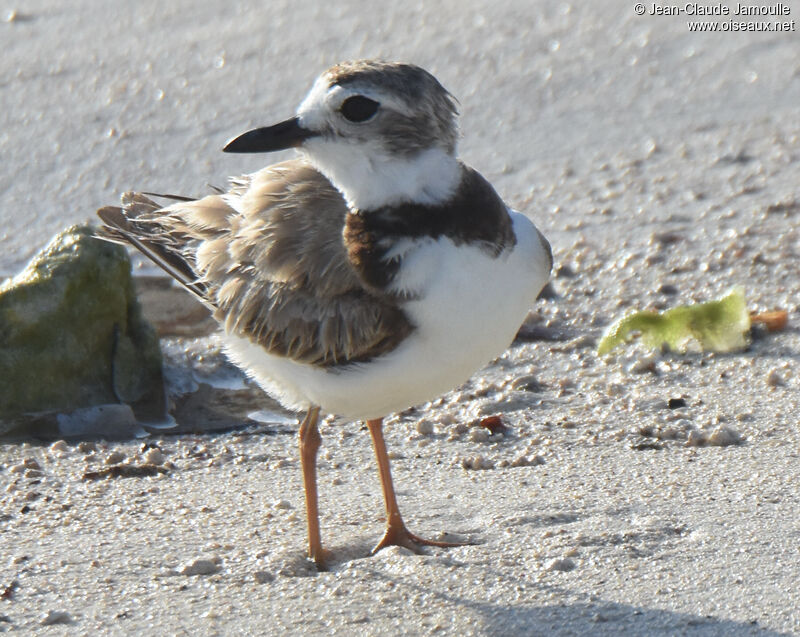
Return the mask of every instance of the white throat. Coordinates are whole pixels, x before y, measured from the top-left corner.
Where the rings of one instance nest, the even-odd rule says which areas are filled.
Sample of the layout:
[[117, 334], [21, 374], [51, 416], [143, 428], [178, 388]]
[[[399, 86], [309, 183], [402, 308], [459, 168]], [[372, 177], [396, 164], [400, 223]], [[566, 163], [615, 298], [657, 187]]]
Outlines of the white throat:
[[352, 209], [369, 210], [406, 202], [434, 205], [448, 200], [459, 186], [462, 175], [462, 167], [459, 161], [445, 150], [438, 148], [428, 149], [411, 158], [398, 157], [381, 151], [370, 152], [361, 145], [309, 140], [306, 144], [308, 158], [316, 168], [326, 175], [341, 193]]

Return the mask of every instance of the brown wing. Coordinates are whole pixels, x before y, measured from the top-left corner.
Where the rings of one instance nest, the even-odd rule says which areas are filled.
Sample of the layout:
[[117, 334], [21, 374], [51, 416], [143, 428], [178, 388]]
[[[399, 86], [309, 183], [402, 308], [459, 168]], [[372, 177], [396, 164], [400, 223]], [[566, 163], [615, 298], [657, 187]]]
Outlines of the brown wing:
[[348, 260], [342, 237], [347, 209], [341, 196], [320, 173], [304, 161], [296, 160], [277, 164], [235, 182], [227, 195], [211, 195], [195, 201], [181, 201], [163, 209], [142, 194], [124, 194], [122, 208], [103, 208], [97, 212], [106, 225], [101, 232], [106, 238], [131, 244], [143, 252], [207, 304], [229, 332], [246, 336], [272, 353], [317, 366], [333, 366], [368, 360], [395, 348], [413, 329], [403, 311], [388, 298], [366, 288]]

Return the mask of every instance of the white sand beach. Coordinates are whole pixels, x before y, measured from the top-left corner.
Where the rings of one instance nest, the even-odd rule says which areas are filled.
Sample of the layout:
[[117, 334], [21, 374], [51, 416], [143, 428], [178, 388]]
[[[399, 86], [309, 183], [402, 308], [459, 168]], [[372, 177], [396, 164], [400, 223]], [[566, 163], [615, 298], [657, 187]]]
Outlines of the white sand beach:
[[[304, 560], [305, 516], [294, 423], [285, 416], [239, 430], [175, 435], [166, 431], [133, 441], [0, 442], [0, 631], [12, 634], [115, 635], [783, 635], [800, 634], [800, 379], [800, 259], [800, 43], [796, 31], [691, 33], [686, 15], [637, 15], [634, 2], [366, 3], [173, 1], [125, 3], [30, 1], [0, 5], [0, 276], [14, 274], [53, 235], [72, 223], [93, 220], [95, 209], [131, 189], [195, 195], [282, 157], [224, 155], [220, 149], [233, 135], [289, 117], [317, 74], [339, 60], [369, 57], [413, 62], [430, 70], [459, 99], [462, 119], [461, 157], [489, 179], [507, 202], [531, 217], [553, 245], [555, 298], [541, 300], [531, 309], [525, 337], [467, 383], [435, 401], [389, 419], [386, 432], [401, 509], [411, 530], [425, 536], [467, 538], [476, 544], [417, 555], [396, 547], [368, 556], [384, 525], [379, 480], [368, 436], [361, 424], [329, 419], [321, 427], [320, 489], [323, 542], [333, 551], [329, 572], [319, 573]], [[594, 346], [604, 327], [631, 309], [661, 308], [717, 298], [733, 285], [743, 286], [750, 310], [787, 309], [788, 328], [755, 339], [746, 351], [728, 354], [647, 352], [632, 346], [600, 359]], [[169, 369], [195, 366], [198, 380], [221, 357], [213, 337], [165, 340]], [[109, 460], [156, 467], [149, 476], [100, 477]], [[797, 20], [800, 7], [786, 2], [790, 15], [713, 18], [776, 22]], [[500, 414], [507, 431], [493, 434], [476, 422]]]

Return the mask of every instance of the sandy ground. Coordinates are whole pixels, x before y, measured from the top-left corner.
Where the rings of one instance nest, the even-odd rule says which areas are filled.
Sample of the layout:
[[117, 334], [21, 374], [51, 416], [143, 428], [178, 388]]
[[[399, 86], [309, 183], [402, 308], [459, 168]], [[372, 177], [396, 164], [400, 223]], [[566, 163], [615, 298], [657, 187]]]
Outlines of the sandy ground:
[[[449, 532], [478, 544], [416, 556], [398, 548], [367, 557], [382, 531], [382, 503], [368, 436], [359, 424], [326, 420], [321, 465], [323, 539], [333, 551], [330, 572], [317, 574], [303, 560], [305, 526], [293, 424], [281, 415], [233, 432], [173, 435], [163, 432], [137, 441], [0, 445], [0, 631], [51, 634], [212, 634], [717, 635], [800, 634], [799, 396], [798, 216], [800, 212], [800, 44], [795, 33], [689, 33], [685, 17], [636, 16], [633, 2], [583, 3], [547, 2], [403, 4], [278, 2], [274, 3], [142, 2], [116, 6], [86, 1], [6, 4], [0, 77], [0, 220], [0, 272], [13, 273], [48, 237], [131, 187], [194, 194], [230, 174], [257, 169], [264, 158], [226, 156], [217, 152], [228, 136], [287, 117], [317, 73], [337, 60], [365, 56], [409, 60], [431, 69], [462, 102], [463, 158], [487, 175], [508, 201], [531, 216], [552, 242], [557, 262], [554, 299], [540, 301], [530, 315], [526, 333], [505, 355], [441, 400], [389, 419], [387, 434], [400, 501], [411, 530], [434, 537]], [[717, 297], [733, 284], [744, 285], [752, 309], [788, 309], [789, 329], [756, 339], [747, 351], [734, 354], [654, 354], [632, 350], [602, 361], [592, 347], [603, 327], [630, 308], [661, 307]], [[214, 340], [170, 337], [165, 343], [173, 379], [190, 368], [201, 381], [220, 363]], [[93, 479], [111, 457], [155, 475]], [[493, 436], [471, 423], [500, 413], [508, 431]]]

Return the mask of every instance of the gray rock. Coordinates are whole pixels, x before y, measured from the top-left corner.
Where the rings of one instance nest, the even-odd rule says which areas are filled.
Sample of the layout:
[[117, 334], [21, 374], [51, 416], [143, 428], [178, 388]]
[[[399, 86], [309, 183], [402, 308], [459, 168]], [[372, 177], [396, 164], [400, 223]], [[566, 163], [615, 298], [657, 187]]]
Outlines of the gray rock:
[[31, 422], [21, 415], [42, 412], [66, 412], [82, 407], [122, 402], [130, 405], [139, 420], [145, 422], [162, 420], [166, 412], [160, 349], [156, 333], [143, 318], [132, 285], [130, 261], [124, 248], [95, 238], [91, 227], [75, 226], [57, 235], [17, 276], [0, 284], [0, 394], [0, 433], [27, 434], [19, 426], [21, 422]]
[[71, 412], [58, 414], [56, 418], [59, 434], [69, 437], [80, 437], [98, 435], [110, 438], [124, 438], [133, 437], [140, 434], [142, 430], [136, 420], [134, 413], [128, 404], [110, 404], [77, 409]]

